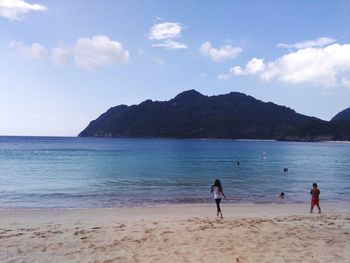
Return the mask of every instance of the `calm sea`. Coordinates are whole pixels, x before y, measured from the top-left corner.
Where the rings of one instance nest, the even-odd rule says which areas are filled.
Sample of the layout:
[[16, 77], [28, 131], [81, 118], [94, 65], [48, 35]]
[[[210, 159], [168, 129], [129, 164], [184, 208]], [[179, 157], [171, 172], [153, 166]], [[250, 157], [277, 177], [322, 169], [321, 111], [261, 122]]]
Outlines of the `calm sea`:
[[[224, 191], [232, 203], [256, 203], [305, 202], [309, 200], [309, 190], [313, 182], [317, 182], [321, 190], [321, 201], [350, 201], [350, 143], [313, 143], [260, 141], [153, 139], [66, 138], [54, 137], [0, 137], [0, 208], [72, 208], [138, 206], [180, 203], [204, 203], [213, 201], [209, 189], [216, 178], [221, 179]], [[275, 196], [282, 191], [286, 193], [286, 198], [281, 200]], [[289, 168], [286, 173], [283, 168]]]

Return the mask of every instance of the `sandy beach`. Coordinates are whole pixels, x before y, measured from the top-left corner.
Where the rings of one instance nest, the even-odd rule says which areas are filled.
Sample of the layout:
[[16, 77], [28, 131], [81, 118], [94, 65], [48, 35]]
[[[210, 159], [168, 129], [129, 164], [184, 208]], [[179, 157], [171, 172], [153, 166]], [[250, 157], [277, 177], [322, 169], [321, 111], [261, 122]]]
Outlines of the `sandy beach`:
[[305, 204], [282, 204], [240, 205], [226, 204], [222, 205], [224, 216], [223, 220], [216, 218], [215, 204], [199, 205], [175, 205], [137, 208], [87, 209], [5, 210], [0, 210], [0, 262], [350, 262], [350, 203], [322, 203], [323, 214], [308, 214], [309, 205]]

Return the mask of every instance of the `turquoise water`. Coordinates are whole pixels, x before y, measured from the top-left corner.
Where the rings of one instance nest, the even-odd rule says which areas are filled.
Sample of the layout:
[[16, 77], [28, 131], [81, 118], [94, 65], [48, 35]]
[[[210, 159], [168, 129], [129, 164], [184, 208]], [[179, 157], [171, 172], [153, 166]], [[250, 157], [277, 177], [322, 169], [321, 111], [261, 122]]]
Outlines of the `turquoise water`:
[[[0, 137], [0, 208], [71, 208], [137, 206], [179, 203], [204, 203], [212, 201], [210, 187], [216, 178], [221, 178], [225, 194], [230, 197], [232, 203], [254, 203], [305, 202], [309, 200], [309, 190], [313, 182], [317, 182], [321, 190], [321, 201], [350, 201], [350, 143], [313, 143], [254, 141], [151, 139], [70, 138], [48, 137]], [[275, 195], [282, 191], [286, 193], [286, 199], [280, 200]], [[288, 173], [282, 170], [288, 166]]]

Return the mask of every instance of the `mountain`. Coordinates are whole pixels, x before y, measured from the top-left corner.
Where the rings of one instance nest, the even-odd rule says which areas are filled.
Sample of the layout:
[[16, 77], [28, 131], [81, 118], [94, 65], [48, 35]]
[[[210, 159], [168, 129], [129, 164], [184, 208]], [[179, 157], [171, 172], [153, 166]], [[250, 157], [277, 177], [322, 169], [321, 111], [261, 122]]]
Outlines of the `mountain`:
[[266, 103], [239, 92], [232, 92], [226, 95], [206, 96], [194, 90], [190, 90], [181, 93], [169, 101], [157, 101], [147, 100], [138, 105], [127, 106], [121, 105], [111, 108], [89, 124], [78, 136], [83, 137], [135, 137], [152, 138], [156, 137], [165, 138], [210, 138], [255, 139], [302, 140], [330, 140], [335, 138], [328, 122], [322, 120], [297, 113], [292, 109], [269, 102]]
[[350, 121], [350, 107], [340, 112], [334, 116], [331, 120], [333, 122], [335, 121], [346, 120]]

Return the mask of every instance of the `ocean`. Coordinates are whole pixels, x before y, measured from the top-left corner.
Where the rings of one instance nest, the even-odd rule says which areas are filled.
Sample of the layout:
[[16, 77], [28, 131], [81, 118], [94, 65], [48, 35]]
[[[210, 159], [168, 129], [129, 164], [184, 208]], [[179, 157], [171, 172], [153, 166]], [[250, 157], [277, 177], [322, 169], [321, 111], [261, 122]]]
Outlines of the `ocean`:
[[[213, 202], [210, 188], [216, 178], [221, 180], [225, 194], [229, 197], [229, 203], [296, 203], [309, 202], [309, 192], [313, 182], [317, 183], [321, 191], [321, 201], [350, 201], [350, 144], [339, 142], [322, 142], [318, 143], [230, 140], [162, 139], [127, 139], [93, 138], [43, 137], [9, 137], [1, 136], [0, 141], [0, 208], [81, 208], [104, 207], [126, 207], [170, 204], [203, 203]], [[285, 200], [276, 197], [282, 190], [285, 194]]]

